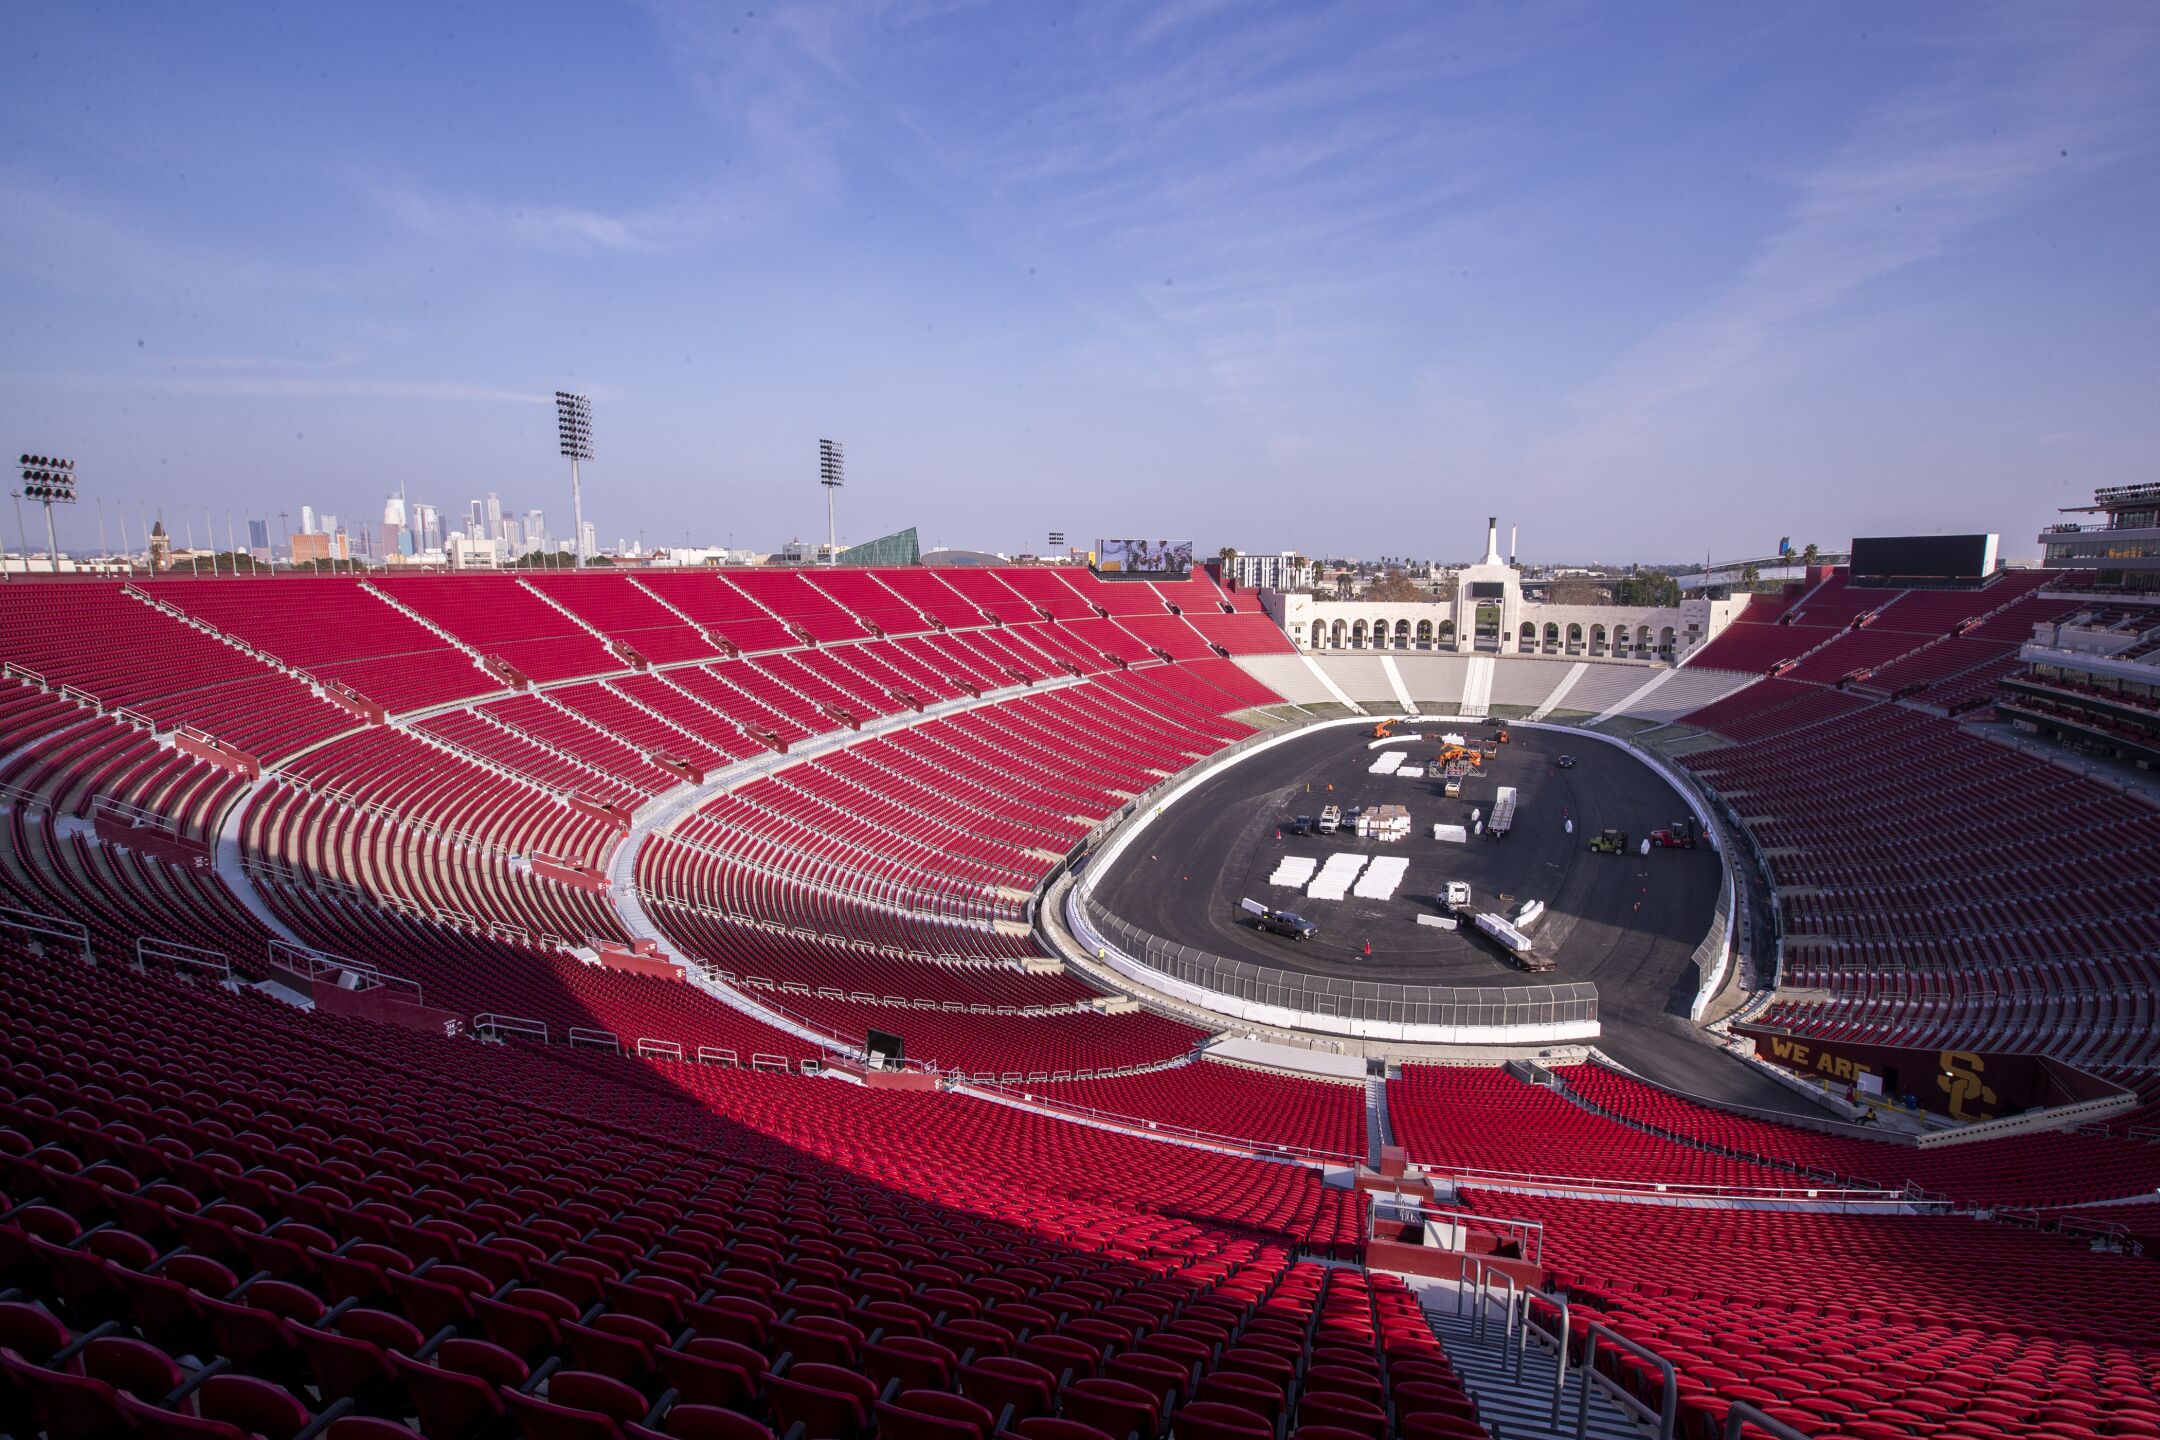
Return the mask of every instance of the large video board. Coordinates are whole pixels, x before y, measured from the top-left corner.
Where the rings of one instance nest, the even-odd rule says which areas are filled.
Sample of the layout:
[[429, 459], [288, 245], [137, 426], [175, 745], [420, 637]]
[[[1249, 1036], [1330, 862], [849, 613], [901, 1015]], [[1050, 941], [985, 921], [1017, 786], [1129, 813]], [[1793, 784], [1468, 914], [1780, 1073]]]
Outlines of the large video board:
[[1149, 539], [1106, 539], [1098, 541], [1095, 568], [1099, 574], [1181, 578], [1190, 574], [1193, 562], [1193, 542]]
[[1992, 534], [1943, 535], [1854, 538], [1850, 570], [1856, 580], [1881, 579], [1979, 580], [1992, 572], [1996, 560], [1998, 537]]

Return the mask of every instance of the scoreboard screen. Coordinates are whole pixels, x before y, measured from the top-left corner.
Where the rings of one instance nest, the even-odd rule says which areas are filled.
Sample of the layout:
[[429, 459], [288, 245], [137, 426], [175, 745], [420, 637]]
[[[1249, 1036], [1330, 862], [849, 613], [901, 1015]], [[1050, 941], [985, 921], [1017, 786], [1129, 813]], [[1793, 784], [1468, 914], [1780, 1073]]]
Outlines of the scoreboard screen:
[[1991, 534], [1942, 535], [1856, 538], [1853, 543], [1850, 571], [1855, 580], [1980, 580], [1995, 569], [1998, 536]]
[[1193, 561], [1193, 542], [1149, 539], [1107, 539], [1098, 541], [1095, 569], [1099, 574], [1181, 578], [1189, 576]]

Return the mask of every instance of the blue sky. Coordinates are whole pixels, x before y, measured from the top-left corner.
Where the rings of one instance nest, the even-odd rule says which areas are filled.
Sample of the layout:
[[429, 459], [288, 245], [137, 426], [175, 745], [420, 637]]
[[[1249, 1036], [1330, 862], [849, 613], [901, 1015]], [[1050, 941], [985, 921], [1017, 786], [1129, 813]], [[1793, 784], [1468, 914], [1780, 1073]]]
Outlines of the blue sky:
[[[822, 532], [816, 438], [848, 444], [843, 539], [916, 523], [928, 543], [1025, 550], [1051, 529], [1338, 553], [1468, 557], [1497, 511], [1532, 559], [1677, 559], [1866, 533], [1994, 528], [2022, 555], [2038, 525], [2100, 484], [2151, 478], [2160, 443], [2160, 10], [2150, 5], [1400, 5], [877, 3], [282, 6], [205, 3], [7, 6], [0, 27], [18, 79], [0, 97], [0, 446], [75, 454], [88, 496], [168, 514], [318, 508], [371, 519], [395, 485], [450, 507], [482, 493], [568, 515], [546, 396], [559, 385], [592, 393], [599, 460], [586, 473], [600, 535], [766, 547]], [[95, 508], [64, 517], [63, 542], [95, 540]]]

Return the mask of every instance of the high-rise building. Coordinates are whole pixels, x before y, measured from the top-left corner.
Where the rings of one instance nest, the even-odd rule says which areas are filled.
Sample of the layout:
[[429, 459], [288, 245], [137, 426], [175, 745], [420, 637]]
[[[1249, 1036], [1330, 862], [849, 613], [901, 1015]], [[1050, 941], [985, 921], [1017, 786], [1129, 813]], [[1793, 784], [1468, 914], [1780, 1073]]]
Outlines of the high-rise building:
[[1290, 551], [1276, 554], [1232, 554], [1224, 564], [1224, 577], [1234, 584], [1243, 587], [1288, 590], [1309, 588], [1314, 582], [1314, 565], [1303, 557]]
[[322, 530], [292, 537], [292, 560], [296, 564], [324, 561], [342, 561], [349, 558], [344, 535]]
[[267, 519], [249, 519], [247, 523], [250, 549], [254, 551], [267, 551], [269, 544]]
[[499, 497], [496, 492], [489, 492], [486, 497], [484, 518], [485, 526], [483, 533], [489, 539], [501, 538], [504, 533], [502, 524], [503, 514]]
[[305, 535], [317, 533], [315, 512], [312, 505], [304, 504], [300, 507], [300, 524], [299, 533]]
[[540, 509], [531, 509], [524, 513], [523, 524], [526, 548], [531, 549], [546, 549], [547, 535], [543, 513]]
[[597, 553], [595, 522], [585, 521], [582, 527], [581, 541], [583, 553], [589, 556]]
[[441, 549], [443, 537], [439, 511], [432, 504], [416, 503], [412, 509], [413, 533], [417, 548], [424, 551]]
[[403, 494], [395, 494], [386, 497], [383, 514], [383, 523], [386, 527], [403, 528], [406, 524], [406, 503]]

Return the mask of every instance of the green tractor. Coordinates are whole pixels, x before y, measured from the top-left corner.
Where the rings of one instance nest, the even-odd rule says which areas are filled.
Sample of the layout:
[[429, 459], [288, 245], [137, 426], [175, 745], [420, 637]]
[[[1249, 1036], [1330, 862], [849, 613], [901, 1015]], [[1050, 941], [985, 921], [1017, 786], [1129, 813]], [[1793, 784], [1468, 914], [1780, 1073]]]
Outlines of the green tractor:
[[1589, 841], [1589, 848], [1592, 853], [1619, 855], [1626, 853], [1629, 848], [1629, 837], [1625, 831], [1614, 828], [1607, 828]]

